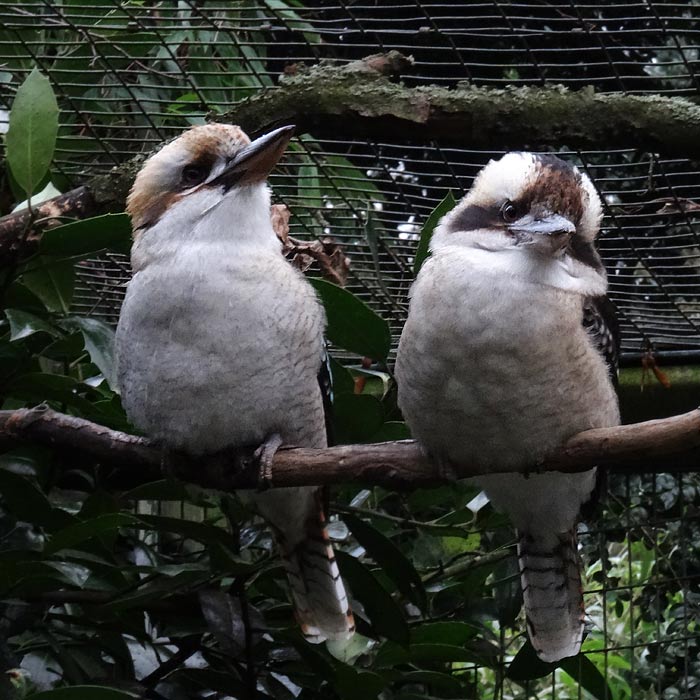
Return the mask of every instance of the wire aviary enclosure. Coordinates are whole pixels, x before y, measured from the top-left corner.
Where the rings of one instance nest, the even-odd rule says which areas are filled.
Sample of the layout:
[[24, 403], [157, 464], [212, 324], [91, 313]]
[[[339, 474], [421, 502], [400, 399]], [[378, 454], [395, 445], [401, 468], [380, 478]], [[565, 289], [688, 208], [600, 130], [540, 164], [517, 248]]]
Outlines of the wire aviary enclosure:
[[[593, 90], [598, 94], [679, 96], [697, 104], [700, 93], [700, 4], [660, 2], [589, 3], [388, 1], [362, 2], [243, 0], [235, 3], [189, 0], [177, 2], [31, 1], [0, 7], [0, 109], [9, 109], [14, 91], [35, 64], [51, 79], [61, 107], [61, 125], [53, 179], [64, 191], [154, 148], [189, 125], [236, 114], [237, 107], [251, 95], [278, 90], [280, 78], [304, 80], [305, 68], [328, 58], [341, 66], [375, 53], [396, 50], [413, 57], [413, 65], [401, 71], [402, 85], [412, 87], [547, 88], [561, 84], [572, 91]], [[590, 563], [587, 608], [594, 626], [585, 647], [608, 681], [611, 698], [700, 698], [698, 609], [700, 483], [695, 475], [659, 475], [613, 478], [607, 506], [583, 539], [584, 558]], [[415, 250], [422, 224], [449, 190], [459, 198], [486, 161], [506, 151], [495, 144], [466, 150], [456, 133], [448, 140], [413, 131], [367, 138], [350, 119], [337, 125], [332, 136], [317, 120], [294, 143], [271, 181], [276, 196], [292, 210], [291, 234], [301, 238], [329, 237], [343, 245], [351, 263], [348, 287], [389, 321], [396, 340], [405, 316]], [[583, 166], [604, 198], [606, 215], [599, 245], [609, 272], [611, 296], [621, 317], [624, 364], [636, 365], [649, 350], [663, 362], [696, 362], [700, 354], [700, 164], [672, 150], [640, 148], [636, 142], [583, 150], [555, 137], [513, 144], [522, 149], [555, 151]], [[517, 681], [529, 672], [510, 667], [510, 680], [502, 678], [499, 663], [455, 663], [454, 673], [469, 680], [473, 696], [494, 697], [571, 697], [585, 693], [559, 670], [550, 683]], [[515, 651], [505, 630], [518, 611], [506, 593], [514, 572], [503, 567], [490, 573], [494, 594], [478, 611], [457, 605], [468, 592], [445, 593], [435, 601], [435, 616], [491, 620], [494, 647], [486, 655]], [[128, 272], [127, 260], [111, 253], [82, 266], [75, 310], [115, 321]], [[639, 397], [629, 415], [680, 412], [686, 404], [665, 410], [663, 388], [655, 386]], [[429, 549], [445, 547], [423, 532], [411, 553], [427, 567], [437, 563]], [[5, 186], [1, 205], [6, 212], [12, 195]], [[265, 128], [280, 117], [270, 113]], [[693, 402], [692, 389], [680, 401]]]

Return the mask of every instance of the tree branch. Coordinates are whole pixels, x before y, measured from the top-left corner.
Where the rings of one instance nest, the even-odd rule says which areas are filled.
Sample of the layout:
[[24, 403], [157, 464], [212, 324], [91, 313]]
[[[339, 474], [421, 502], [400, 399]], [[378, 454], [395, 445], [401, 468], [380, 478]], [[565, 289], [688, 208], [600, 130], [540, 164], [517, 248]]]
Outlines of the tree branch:
[[[407, 139], [423, 143], [434, 141], [483, 150], [536, 148], [566, 144], [570, 147], [595, 149], [634, 148], [687, 158], [700, 158], [700, 107], [687, 100], [675, 97], [637, 96], [620, 93], [597, 94], [591, 89], [572, 91], [560, 86], [495, 89], [475, 87], [461, 82], [455, 89], [435, 86], [408, 87], [390, 80], [411, 68], [412, 60], [394, 51], [342, 65], [324, 61], [312, 67], [296, 64], [281, 78], [279, 88], [259, 92], [225, 115], [210, 115], [213, 120], [241, 125], [247, 132], [257, 132], [285, 123], [297, 123], [299, 133], [336, 138], [339, 132], [350, 138]], [[125, 197], [146, 156], [139, 156], [105, 174], [89, 179], [84, 186], [40, 206], [59, 209], [61, 216], [88, 216], [123, 209]], [[21, 213], [0, 219], [0, 253], [14, 244], [23, 221]], [[44, 218], [43, 226], [53, 221]]]
[[[504, 469], [480, 469], [470, 465], [459, 465], [453, 474], [447, 474], [428, 460], [413, 440], [372, 444], [339, 446], [320, 449], [287, 447], [279, 450], [273, 459], [271, 483], [262, 481], [259, 466], [253, 454], [254, 447], [191, 459], [183, 454], [168, 453], [166, 463], [170, 471], [182, 480], [225, 491], [273, 486], [281, 487], [335, 484], [352, 481], [394, 489], [408, 489], [445, 483], [454, 477], [465, 478], [485, 473], [508, 472]], [[576, 472], [599, 466], [622, 472], [697, 471], [700, 454], [700, 409], [676, 417], [611, 428], [589, 430], [574, 436], [542, 463], [530, 469], [526, 473], [553, 471]], [[7, 448], [19, 441], [29, 441], [84, 455], [103, 463], [118, 467], [116, 481], [121, 486], [145, 483], [160, 478], [165, 453], [147, 439], [112, 430], [83, 419], [58, 413], [44, 406], [0, 412], [0, 448]]]
[[[434, 140], [467, 148], [491, 150], [534, 148], [565, 145], [569, 147], [594, 149], [635, 148], [688, 158], [700, 158], [700, 107], [683, 98], [633, 95], [618, 93], [597, 94], [589, 87], [574, 92], [561, 86], [494, 89], [477, 87], [464, 82], [453, 88], [433, 86], [409, 87], [393, 82], [373, 64], [371, 58], [342, 65], [324, 61], [310, 68], [300, 67], [295, 73], [281, 77], [278, 89], [258, 93], [228, 113], [214, 118], [218, 121], [238, 123], [244, 130], [265, 129], [276, 124], [295, 123], [301, 131], [320, 137], [336, 137], [340, 132], [349, 138], [408, 139], [424, 143]], [[404, 72], [410, 63], [405, 59], [394, 64]]]

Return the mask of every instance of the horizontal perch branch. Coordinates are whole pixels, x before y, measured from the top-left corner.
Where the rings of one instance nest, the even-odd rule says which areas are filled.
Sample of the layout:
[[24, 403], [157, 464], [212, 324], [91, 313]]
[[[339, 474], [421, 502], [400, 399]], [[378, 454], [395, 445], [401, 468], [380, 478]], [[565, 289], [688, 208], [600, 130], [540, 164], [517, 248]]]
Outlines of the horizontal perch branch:
[[[454, 88], [434, 86], [407, 87], [390, 79], [411, 70], [412, 61], [395, 51], [342, 65], [324, 62], [309, 68], [299, 64], [281, 78], [279, 87], [260, 92], [224, 115], [212, 115], [215, 120], [239, 124], [248, 132], [257, 132], [285, 123], [296, 123], [300, 133], [337, 138], [339, 133], [348, 138], [409, 139], [422, 143], [437, 142], [481, 150], [532, 149], [553, 146], [594, 149], [635, 148], [689, 158], [700, 158], [700, 107], [685, 99], [656, 96], [637, 96], [620, 93], [597, 94], [588, 88], [573, 92], [560, 86], [495, 89], [477, 87], [463, 83]], [[42, 206], [42, 219], [34, 228], [39, 230], [57, 216], [87, 216], [123, 209], [126, 195], [145, 157], [140, 156], [87, 181], [84, 186]], [[0, 219], [0, 254], [15, 244], [27, 219], [22, 213]], [[37, 236], [29, 237], [29, 246]]]
[[[589, 430], [574, 436], [540, 465], [533, 466], [527, 473], [550, 471], [576, 472], [598, 466], [626, 472], [697, 471], [700, 455], [700, 409], [676, 417], [610, 428]], [[280, 487], [337, 484], [351, 481], [403, 490], [448, 482], [448, 476], [428, 460], [413, 440], [371, 444], [338, 446], [321, 449], [283, 447], [275, 455], [266, 485]], [[43, 407], [0, 412], [0, 447], [7, 447], [19, 441], [37, 443], [83, 455], [118, 468], [116, 482], [129, 484], [144, 483], [161, 477], [164, 453], [146, 439], [110, 429], [83, 419], [59, 413]], [[260, 469], [251, 449], [192, 459], [180, 454], [167, 456], [167, 467], [182, 480], [225, 491], [261, 487]], [[505, 470], [482, 470], [462, 464], [456, 471], [459, 478]]]

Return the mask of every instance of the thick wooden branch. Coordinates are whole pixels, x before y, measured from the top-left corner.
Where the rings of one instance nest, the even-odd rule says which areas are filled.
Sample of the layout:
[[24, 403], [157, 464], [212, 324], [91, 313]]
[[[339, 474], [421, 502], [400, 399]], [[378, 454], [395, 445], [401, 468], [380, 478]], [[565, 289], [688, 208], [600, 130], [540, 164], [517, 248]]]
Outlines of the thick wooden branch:
[[[160, 478], [163, 467], [183, 480], [219, 490], [336, 484], [351, 481], [394, 489], [408, 489], [444, 483], [455, 477], [464, 478], [487, 473], [471, 465], [461, 465], [448, 475], [427, 459], [415, 442], [410, 440], [363, 445], [336, 446], [323, 449], [299, 448], [281, 448], [273, 458], [270, 481], [263, 481], [253, 448], [192, 459], [180, 454], [167, 454], [144, 438], [109, 429], [86, 420], [59, 413], [45, 407], [0, 412], [0, 448], [7, 448], [18, 442], [31, 442], [51, 446], [59, 450], [87, 456], [99, 462], [117, 467], [120, 485], [144, 483]], [[596, 466], [627, 472], [695, 471], [700, 463], [700, 409], [674, 417], [612, 428], [589, 430], [575, 436], [540, 465], [534, 465], [527, 473], [552, 471], [577, 472]]]
[[[423, 143], [432, 141], [483, 150], [522, 149], [565, 145], [569, 147], [595, 149], [634, 148], [689, 158], [700, 158], [700, 107], [685, 99], [656, 96], [637, 96], [620, 93], [597, 94], [589, 88], [573, 92], [560, 86], [494, 89], [476, 87], [463, 83], [454, 88], [431, 86], [409, 87], [391, 80], [410, 72], [412, 61], [396, 51], [339, 66], [325, 60], [313, 67], [293, 66], [281, 80], [278, 88], [260, 92], [224, 115], [210, 115], [214, 120], [238, 124], [251, 133], [287, 123], [296, 123], [300, 132], [319, 137], [375, 138], [391, 140], [408, 139]], [[55, 215], [82, 217], [123, 209], [126, 196], [145, 156], [139, 156], [105, 174], [89, 179], [84, 186], [42, 205], [47, 217], [34, 227], [38, 231], [52, 222]], [[0, 218], [0, 253], [15, 244], [24, 224], [23, 214]]]
[[239, 123], [244, 129], [259, 129], [278, 124], [295, 123], [303, 131], [318, 137], [342, 135], [347, 138], [408, 139], [424, 143], [434, 140], [467, 148], [490, 150], [537, 148], [566, 145], [571, 148], [595, 149], [636, 148], [689, 158], [700, 158], [700, 107], [685, 99], [656, 96], [637, 96], [621, 93], [598, 94], [590, 87], [574, 92], [561, 86], [494, 89], [477, 87], [462, 82], [455, 88], [432, 86], [409, 87], [392, 81], [367, 59], [343, 65], [324, 62], [310, 68], [300, 67], [295, 73], [281, 77], [279, 89], [260, 92], [216, 120]]

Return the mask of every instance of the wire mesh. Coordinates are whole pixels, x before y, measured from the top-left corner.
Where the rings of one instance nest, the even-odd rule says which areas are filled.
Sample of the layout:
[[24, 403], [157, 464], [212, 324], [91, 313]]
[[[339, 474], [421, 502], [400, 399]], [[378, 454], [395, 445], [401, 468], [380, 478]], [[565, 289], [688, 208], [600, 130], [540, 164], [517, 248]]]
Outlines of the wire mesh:
[[[55, 182], [64, 190], [156, 146], [212, 112], [225, 112], [258, 91], [275, 89], [279, 75], [324, 58], [346, 62], [395, 48], [415, 58], [414, 69], [402, 79], [408, 85], [455, 85], [462, 80], [483, 87], [562, 84], [574, 90], [591, 84], [597, 91], [682, 96], [697, 101], [700, 69], [700, 4], [696, 2], [445, 2], [434, 0], [287, 0], [121, 2], [105, 0], [29, 0], [0, 4], [0, 111], [9, 109], [15, 90], [34, 64], [51, 78], [61, 109], [61, 126], [55, 163]], [[588, 612], [595, 624], [588, 649], [605, 650], [607, 680], [626, 698], [700, 698], [698, 622], [700, 563], [691, 544], [700, 538], [699, 511], [685, 504], [699, 502], [697, 481], [679, 476], [621, 477], [611, 484], [612, 503], [582, 544], [592, 564], [587, 594]], [[488, 159], [501, 153], [442, 147], [440, 143], [379, 142], [354, 139], [350, 133], [321, 141], [306, 136], [295, 141], [272, 180], [275, 195], [292, 210], [292, 236], [329, 237], [344, 245], [352, 264], [348, 287], [389, 319], [396, 340], [405, 317], [416, 242], [427, 215], [449, 190], [461, 196]], [[624, 357], [634, 362], [646, 348], [693, 359], [700, 356], [700, 164], [633, 150], [572, 152], [564, 142], [553, 149], [582, 166], [598, 187], [606, 207], [600, 246], [609, 274], [611, 295], [621, 315]], [[129, 269], [124, 257], [109, 255], [83, 263], [75, 305], [79, 313], [103, 315], [115, 322]], [[532, 684], [529, 697], [581, 697], [557, 676], [550, 685]], [[520, 686], [501, 680], [496, 698], [517, 697]], [[484, 669], [473, 669], [474, 687], [484, 682]]]

